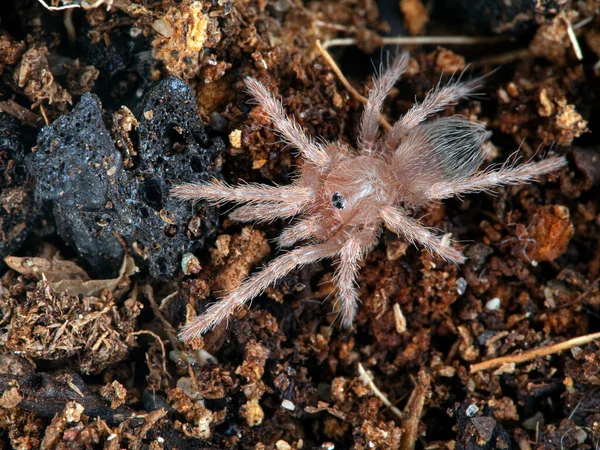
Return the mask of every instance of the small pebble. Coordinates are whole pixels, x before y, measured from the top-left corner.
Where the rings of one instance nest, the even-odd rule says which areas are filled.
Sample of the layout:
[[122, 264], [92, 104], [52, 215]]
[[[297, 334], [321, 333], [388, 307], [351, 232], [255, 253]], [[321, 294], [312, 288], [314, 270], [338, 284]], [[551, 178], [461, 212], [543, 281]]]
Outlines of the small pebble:
[[276, 450], [291, 450], [292, 448], [287, 442], [283, 440], [280, 440], [275, 443]]
[[479, 410], [479, 408], [477, 405], [473, 404], [471, 404], [466, 410], [466, 414], [468, 417], [472, 417], [476, 415]]
[[461, 277], [456, 280], [456, 286], [458, 295], [461, 296], [466, 292], [466, 289], [468, 285], [465, 279]]
[[290, 411], [294, 411], [295, 407], [295, 404], [289, 400], [288, 401], [287, 399], [282, 401], [281, 406], [283, 408]]
[[496, 297], [488, 301], [485, 306], [489, 311], [495, 311], [500, 309], [501, 303], [500, 299]]
[[533, 431], [537, 429], [539, 425], [540, 426], [544, 424], [544, 416], [541, 412], [537, 411], [535, 415], [527, 419], [522, 422], [522, 425], [525, 429]]
[[195, 274], [199, 273], [202, 268], [197, 257], [191, 253], [183, 253], [181, 265], [182, 270], [185, 275]]

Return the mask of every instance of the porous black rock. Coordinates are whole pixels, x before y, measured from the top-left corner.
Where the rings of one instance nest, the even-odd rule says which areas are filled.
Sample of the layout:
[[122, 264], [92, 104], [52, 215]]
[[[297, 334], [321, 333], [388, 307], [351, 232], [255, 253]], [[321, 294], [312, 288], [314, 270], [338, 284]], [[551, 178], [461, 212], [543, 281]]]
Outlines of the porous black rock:
[[224, 147], [223, 140], [208, 135], [200, 123], [193, 90], [183, 81], [175, 77], [169, 77], [151, 87], [136, 110], [140, 127], [131, 141], [137, 141], [136, 154], [128, 156], [128, 164], [124, 165], [123, 158], [105, 124], [100, 100], [94, 94], [84, 94], [74, 109], [40, 131], [36, 150], [26, 157], [28, 170], [37, 179], [36, 192], [41, 199], [52, 202], [58, 235], [68, 243], [98, 276], [113, 276], [124, 254], [121, 237], [140, 264], [147, 267], [154, 278], [172, 278], [179, 270], [182, 253], [197, 251], [205, 246], [213, 236], [219, 222], [218, 212], [215, 208], [176, 201], [169, 194], [171, 187], [180, 183], [221, 178], [219, 156]]
[[42, 201], [51, 201], [58, 234], [99, 274], [112, 276], [118, 260], [123, 258], [123, 247], [113, 233], [126, 218], [121, 218], [117, 210], [109, 206], [119, 203], [116, 199], [128, 194], [118, 185], [126, 180], [121, 177], [123, 169], [121, 155], [114, 145], [111, 136], [104, 123], [100, 100], [94, 94], [84, 94], [79, 102], [71, 112], [60, 117], [50, 126], [43, 128], [39, 134], [35, 151], [27, 156], [27, 169], [36, 179], [36, 194]]
[[21, 129], [17, 120], [6, 114], [0, 112], [0, 269], [4, 264], [4, 258], [12, 254], [19, 249], [27, 237], [39, 213], [39, 204], [34, 201], [32, 183], [29, 183], [29, 176], [25, 168], [23, 139]]

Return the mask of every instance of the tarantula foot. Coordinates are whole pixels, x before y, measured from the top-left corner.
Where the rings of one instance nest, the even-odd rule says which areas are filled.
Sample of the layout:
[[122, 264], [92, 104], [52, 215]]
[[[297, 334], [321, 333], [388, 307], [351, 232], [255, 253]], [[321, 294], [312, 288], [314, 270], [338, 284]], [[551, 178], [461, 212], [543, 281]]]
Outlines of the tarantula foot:
[[233, 313], [226, 302], [221, 301], [211, 305], [203, 314], [196, 317], [189, 323], [183, 327], [179, 334], [179, 338], [183, 341], [188, 341], [204, 334], [212, 329], [221, 322], [229, 317]]

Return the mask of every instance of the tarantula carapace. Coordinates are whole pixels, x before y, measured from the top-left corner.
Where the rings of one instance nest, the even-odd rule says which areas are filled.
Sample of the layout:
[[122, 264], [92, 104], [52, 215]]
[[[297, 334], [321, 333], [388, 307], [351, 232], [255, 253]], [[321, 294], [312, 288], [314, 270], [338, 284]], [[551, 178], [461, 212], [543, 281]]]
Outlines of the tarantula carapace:
[[286, 114], [280, 101], [253, 77], [246, 80], [249, 92], [270, 118], [275, 128], [287, 143], [300, 151], [297, 179], [289, 186], [250, 184], [231, 186], [216, 181], [203, 184], [188, 184], [175, 187], [172, 194], [181, 199], [247, 203], [231, 213], [230, 218], [241, 222], [296, 218], [295, 222], [281, 233], [277, 243], [282, 247], [290, 247], [302, 241], [306, 243], [274, 259], [265, 268], [251, 276], [183, 328], [180, 336], [184, 341], [199, 336], [230, 316], [239, 308], [296, 267], [327, 258], [336, 258], [335, 278], [342, 326], [350, 326], [356, 313], [358, 301], [356, 281], [360, 261], [376, 244], [383, 224], [412, 243], [417, 243], [448, 261], [461, 264], [466, 259], [460, 251], [452, 247], [448, 236], [437, 235], [414, 218], [412, 212], [428, 203], [456, 195], [489, 190], [495, 186], [527, 182], [538, 176], [557, 170], [566, 164], [565, 157], [550, 157], [539, 162], [528, 162], [518, 166], [506, 163], [498, 168], [475, 172], [485, 157], [483, 145], [490, 135], [483, 125], [473, 122], [462, 116], [451, 116], [425, 122], [427, 118], [461, 99], [473, 95], [477, 83], [454, 81], [445, 86], [438, 86], [396, 122], [386, 134], [379, 136], [379, 116], [385, 98], [407, 66], [409, 56], [401, 55], [375, 80], [361, 119], [358, 152], [341, 142], [327, 143], [310, 137]]

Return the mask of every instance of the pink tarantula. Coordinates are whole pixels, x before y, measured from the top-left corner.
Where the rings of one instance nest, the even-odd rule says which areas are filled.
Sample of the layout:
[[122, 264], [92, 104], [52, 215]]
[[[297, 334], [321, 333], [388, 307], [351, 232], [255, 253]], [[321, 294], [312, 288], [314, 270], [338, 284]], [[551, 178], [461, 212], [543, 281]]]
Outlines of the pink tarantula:
[[379, 134], [379, 117], [384, 99], [407, 67], [409, 57], [403, 53], [375, 80], [362, 116], [357, 151], [340, 142], [329, 143], [309, 137], [285, 112], [281, 102], [253, 77], [246, 80], [249, 92], [270, 118], [275, 128], [287, 143], [300, 151], [298, 178], [289, 186], [250, 184], [231, 186], [218, 182], [180, 185], [173, 189], [173, 195], [182, 199], [236, 202], [245, 204], [232, 212], [230, 218], [241, 222], [296, 218], [295, 222], [281, 233], [277, 241], [280, 247], [290, 247], [302, 241], [307, 243], [276, 258], [260, 271], [255, 273], [183, 328], [179, 337], [185, 341], [201, 335], [232, 315], [240, 307], [297, 267], [326, 258], [337, 258], [335, 276], [342, 326], [351, 326], [357, 310], [357, 276], [360, 261], [376, 244], [383, 225], [400, 235], [453, 263], [463, 263], [466, 257], [451, 245], [449, 237], [437, 235], [414, 218], [411, 213], [430, 202], [461, 194], [486, 191], [496, 186], [529, 182], [535, 177], [555, 171], [566, 164], [565, 157], [551, 157], [539, 162], [530, 162], [517, 166], [506, 163], [498, 168], [475, 172], [485, 157], [483, 145], [490, 135], [484, 126], [457, 115], [424, 122], [429, 117], [475, 92], [476, 82], [462, 83], [458, 80], [431, 90], [421, 103], [415, 105], [384, 134]]

